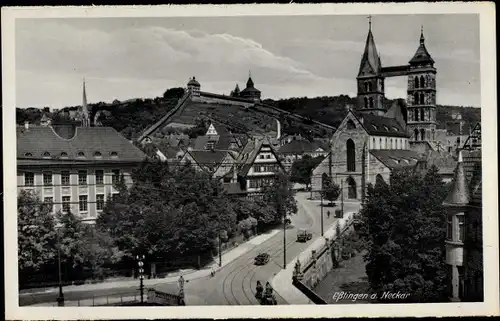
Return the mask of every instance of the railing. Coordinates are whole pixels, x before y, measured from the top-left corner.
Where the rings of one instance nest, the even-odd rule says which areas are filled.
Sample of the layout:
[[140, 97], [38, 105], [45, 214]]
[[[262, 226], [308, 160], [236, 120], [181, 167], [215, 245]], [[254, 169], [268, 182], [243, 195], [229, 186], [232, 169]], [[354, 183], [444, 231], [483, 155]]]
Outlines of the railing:
[[[66, 301], [64, 302], [64, 306], [68, 307], [83, 306], [81, 307], [90, 306], [107, 306], [126, 305], [140, 302], [141, 297], [139, 291], [128, 292], [114, 293], [103, 295], [94, 295], [90, 297], [79, 299], [74, 299], [66, 298]], [[55, 294], [54, 296], [54, 300], [50, 302], [46, 302], [34, 303], [39, 300], [37, 300], [36, 295], [32, 295], [31, 302], [25, 302], [20, 301], [20, 306], [59, 306], [55, 299]], [[143, 297], [146, 299], [146, 296]]]

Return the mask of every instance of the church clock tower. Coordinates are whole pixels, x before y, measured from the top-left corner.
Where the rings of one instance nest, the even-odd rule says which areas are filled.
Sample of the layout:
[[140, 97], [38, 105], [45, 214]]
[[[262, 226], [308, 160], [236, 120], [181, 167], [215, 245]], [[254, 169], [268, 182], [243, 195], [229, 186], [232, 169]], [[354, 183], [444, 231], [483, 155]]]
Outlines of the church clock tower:
[[383, 116], [385, 112], [383, 104], [385, 95], [384, 92], [384, 78], [382, 74], [382, 67], [380, 57], [377, 51], [373, 35], [371, 29], [371, 19], [369, 25], [369, 30], [363, 55], [361, 61], [359, 71], [357, 78], [357, 111]]
[[425, 44], [425, 40], [422, 27], [420, 39], [420, 44], [414, 56], [409, 62], [407, 96], [408, 120], [407, 129], [412, 141], [434, 141], [437, 122], [436, 117], [437, 110], [436, 105], [436, 68], [434, 68], [434, 61], [427, 50]]

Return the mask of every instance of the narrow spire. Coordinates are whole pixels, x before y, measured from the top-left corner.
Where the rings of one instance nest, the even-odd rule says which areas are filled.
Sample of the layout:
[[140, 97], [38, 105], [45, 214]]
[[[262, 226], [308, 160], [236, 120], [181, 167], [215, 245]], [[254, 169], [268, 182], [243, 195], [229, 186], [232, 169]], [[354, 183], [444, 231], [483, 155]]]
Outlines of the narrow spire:
[[249, 70], [249, 78], [251, 78], [251, 70]]
[[370, 14], [367, 18], [369, 19], [369, 31], [371, 31], [372, 17]]
[[83, 78], [83, 93], [82, 108], [84, 113], [87, 113], [88, 109], [87, 111], [87, 100], [86, 93], [85, 78]]
[[364, 52], [361, 61], [358, 75], [359, 77], [362, 73], [367, 74], [371, 74], [376, 75], [380, 73], [381, 69], [381, 64], [380, 57], [377, 51], [373, 35], [371, 29], [371, 15], [370, 17], [370, 26], [369, 24], [370, 29], [367, 36], [366, 41]]
[[467, 205], [470, 200], [470, 196], [468, 186], [466, 179], [465, 169], [463, 163], [462, 152], [460, 149], [458, 161], [453, 180], [452, 187], [444, 203], [448, 204], [457, 205]]
[[423, 25], [421, 25], [421, 30], [420, 43], [423, 44], [424, 44], [425, 39], [423, 33]]

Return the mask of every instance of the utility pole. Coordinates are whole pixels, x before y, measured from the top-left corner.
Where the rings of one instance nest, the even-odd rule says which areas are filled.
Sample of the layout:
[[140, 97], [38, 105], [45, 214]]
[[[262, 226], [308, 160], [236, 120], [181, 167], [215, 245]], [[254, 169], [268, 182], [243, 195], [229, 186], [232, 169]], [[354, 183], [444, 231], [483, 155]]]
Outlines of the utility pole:
[[60, 237], [59, 233], [62, 226], [55, 227], [58, 229], [56, 231], [58, 243], [58, 261], [59, 291], [59, 295], [57, 299], [58, 306], [63, 306], [65, 305], [64, 300], [64, 296], [62, 286], [62, 280], [61, 261], [61, 244]]
[[[284, 260], [283, 269], [286, 269], [286, 213], [284, 213], [283, 222], [283, 248]], [[280, 206], [278, 202], [278, 207], [277, 209], [279, 212]]]
[[219, 229], [219, 235], [218, 240], [219, 240], [218, 244], [219, 260], [219, 265], [220, 267], [222, 266], [222, 262], [221, 245], [221, 233]]
[[321, 198], [321, 236], [325, 235], [324, 234], [324, 230], [323, 215], [323, 193], [322, 193], [323, 191], [320, 192]]
[[343, 195], [344, 191], [343, 184], [343, 180], [341, 177], [341, 214], [343, 218], [344, 212], [344, 202]]

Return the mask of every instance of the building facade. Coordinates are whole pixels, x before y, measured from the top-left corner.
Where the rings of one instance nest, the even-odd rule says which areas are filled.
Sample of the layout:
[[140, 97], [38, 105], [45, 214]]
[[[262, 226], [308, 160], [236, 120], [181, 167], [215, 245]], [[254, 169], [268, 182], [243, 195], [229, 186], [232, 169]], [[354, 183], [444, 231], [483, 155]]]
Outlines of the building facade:
[[44, 202], [52, 204], [54, 213], [60, 211], [64, 213], [70, 211], [85, 222], [93, 223], [103, 209], [105, 202], [117, 192], [115, 185], [123, 178], [125, 185], [132, 184], [130, 173], [147, 156], [112, 128], [102, 127], [76, 127], [72, 124], [59, 124], [51, 126], [31, 126], [17, 127], [17, 184], [18, 190], [29, 190], [35, 192]]

